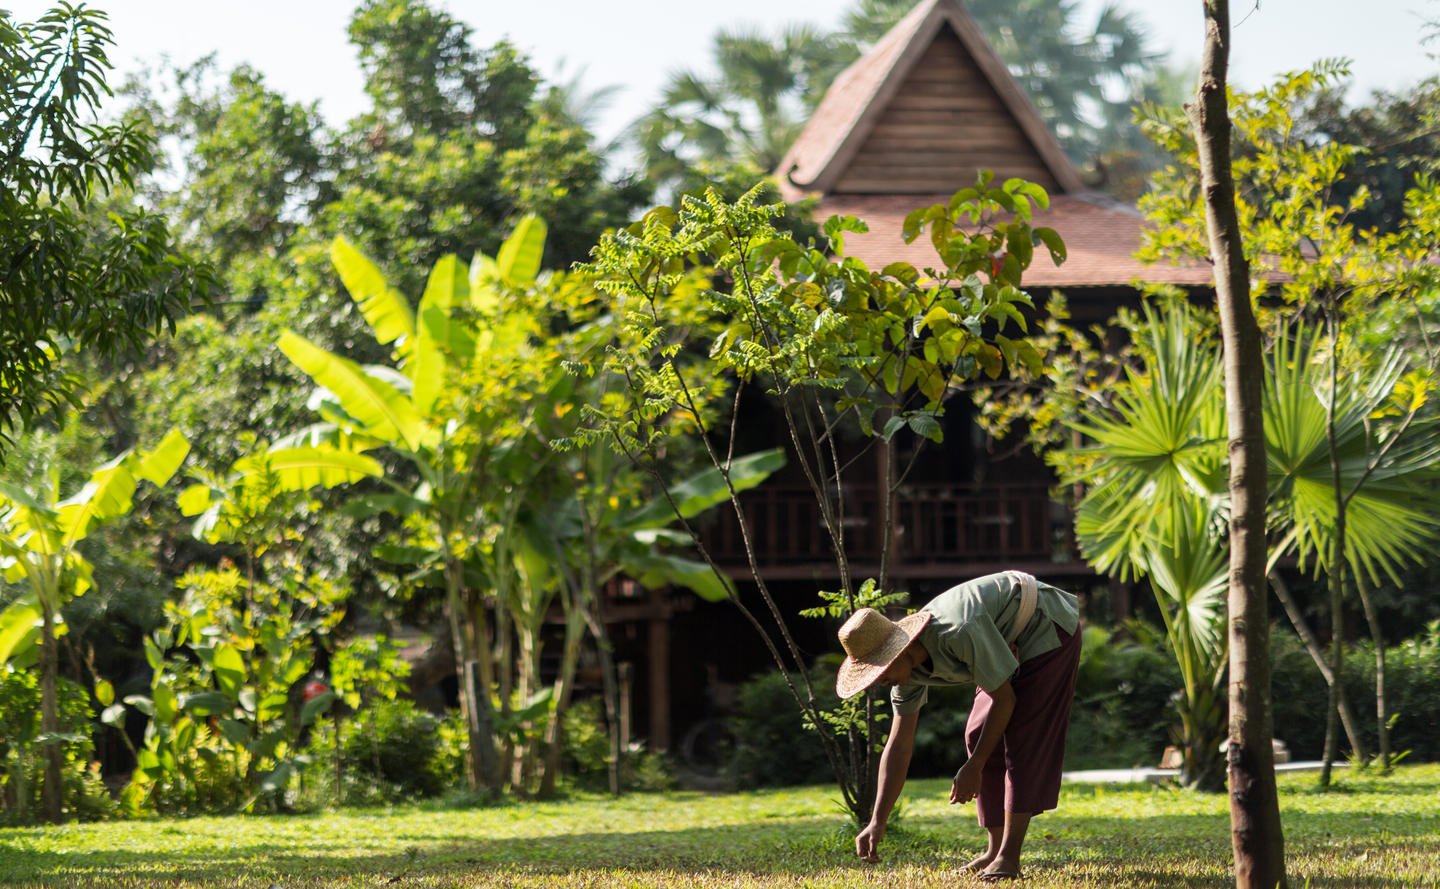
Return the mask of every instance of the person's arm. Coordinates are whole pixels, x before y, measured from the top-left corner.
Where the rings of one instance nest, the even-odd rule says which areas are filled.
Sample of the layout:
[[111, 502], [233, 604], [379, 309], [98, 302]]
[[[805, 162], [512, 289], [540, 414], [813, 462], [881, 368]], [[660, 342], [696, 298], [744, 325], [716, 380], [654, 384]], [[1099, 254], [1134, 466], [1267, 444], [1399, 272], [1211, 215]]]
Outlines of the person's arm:
[[953, 782], [950, 797], [951, 804], [968, 802], [978, 795], [983, 767], [1001, 739], [1013, 713], [1015, 698], [1013, 686], [1007, 681], [990, 693], [992, 702], [974, 752], [957, 773]]
[[886, 823], [904, 785], [913, 751], [914, 738], [919, 715], [918, 711], [907, 714], [896, 714], [893, 718], [892, 727], [880, 760], [876, 799], [869, 824], [856, 836], [856, 855], [869, 862], [878, 862], [878, 846], [884, 835]]

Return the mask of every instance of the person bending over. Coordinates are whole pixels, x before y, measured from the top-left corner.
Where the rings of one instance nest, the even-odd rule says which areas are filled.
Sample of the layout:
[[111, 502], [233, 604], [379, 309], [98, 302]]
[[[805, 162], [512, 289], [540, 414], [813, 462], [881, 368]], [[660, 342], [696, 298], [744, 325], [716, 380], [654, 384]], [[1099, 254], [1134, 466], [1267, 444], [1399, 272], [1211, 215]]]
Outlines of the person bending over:
[[1057, 806], [1065, 744], [1081, 646], [1077, 597], [1017, 571], [978, 577], [943, 592], [918, 611], [895, 622], [871, 607], [856, 610], [837, 633], [846, 655], [837, 676], [837, 694], [844, 700], [875, 685], [890, 685], [894, 719], [880, 760], [877, 796], [870, 821], [855, 839], [858, 856], [875, 863], [887, 820], [906, 780], [918, 719], [930, 685], [975, 684], [976, 692], [966, 729], [967, 760], [954, 777], [949, 799], [951, 804], [977, 802], [979, 823], [988, 833], [987, 849], [965, 866], [987, 881], [1018, 878], [1022, 846], [1031, 817]]

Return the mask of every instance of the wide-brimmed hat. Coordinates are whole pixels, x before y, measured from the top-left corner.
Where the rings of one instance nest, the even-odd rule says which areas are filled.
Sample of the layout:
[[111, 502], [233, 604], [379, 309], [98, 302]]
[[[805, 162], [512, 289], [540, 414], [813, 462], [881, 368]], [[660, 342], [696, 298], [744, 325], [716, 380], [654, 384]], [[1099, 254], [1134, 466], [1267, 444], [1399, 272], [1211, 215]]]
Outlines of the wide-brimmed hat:
[[894, 622], [876, 610], [866, 607], [858, 610], [844, 623], [837, 634], [846, 656], [837, 673], [836, 692], [841, 699], [849, 698], [874, 684], [881, 675], [919, 634], [932, 616], [929, 612], [919, 611]]

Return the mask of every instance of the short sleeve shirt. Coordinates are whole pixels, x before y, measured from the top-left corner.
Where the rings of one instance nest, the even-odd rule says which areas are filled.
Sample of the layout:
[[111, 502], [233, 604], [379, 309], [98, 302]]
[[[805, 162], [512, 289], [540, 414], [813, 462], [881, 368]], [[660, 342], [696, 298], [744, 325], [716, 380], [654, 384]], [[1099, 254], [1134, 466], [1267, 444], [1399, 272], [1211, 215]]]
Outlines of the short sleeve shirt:
[[1015, 674], [1021, 662], [1060, 647], [1056, 626], [1073, 635], [1079, 624], [1078, 599], [1072, 594], [1038, 581], [1035, 613], [1016, 639], [1020, 659], [1012, 654], [1006, 640], [1018, 615], [1020, 604], [1020, 584], [1011, 574], [997, 573], [956, 585], [933, 599], [921, 609], [934, 615], [918, 636], [929, 655], [926, 662], [913, 668], [908, 684], [891, 689], [891, 701], [897, 714], [916, 713], [926, 703], [929, 685], [955, 685], [971, 683], [988, 692], [995, 691]]

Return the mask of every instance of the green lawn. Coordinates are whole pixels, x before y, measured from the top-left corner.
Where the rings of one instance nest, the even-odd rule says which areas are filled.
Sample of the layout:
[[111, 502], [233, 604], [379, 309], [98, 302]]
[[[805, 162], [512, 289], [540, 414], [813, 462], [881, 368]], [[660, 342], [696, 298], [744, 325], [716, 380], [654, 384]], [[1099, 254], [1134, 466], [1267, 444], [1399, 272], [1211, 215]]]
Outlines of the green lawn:
[[[928, 779], [908, 784], [902, 819], [886, 839], [878, 867], [855, 862], [848, 826], [827, 787], [717, 795], [688, 792], [453, 810], [422, 806], [310, 816], [206, 818], [0, 830], [0, 884], [53, 887], [329, 887], [354, 886], [475, 887], [628, 887], [693, 886], [758, 887], [946, 886], [973, 882], [958, 866], [984, 843], [972, 813], [945, 805], [946, 782]], [[1227, 800], [1164, 788], [1067, 785], [1059, 810], [1035, 820], [1027, 846], [1026, 885], [1040, 887], [1218, 887], [1230, 885]], [[1440, 765], [1402, 767], [1390, 778], [1341, 771], [1338, 791], [1316, 793], [1313, 773], [1281, 776], [1282, 802], [1291, 887], [1440, 887]]]

